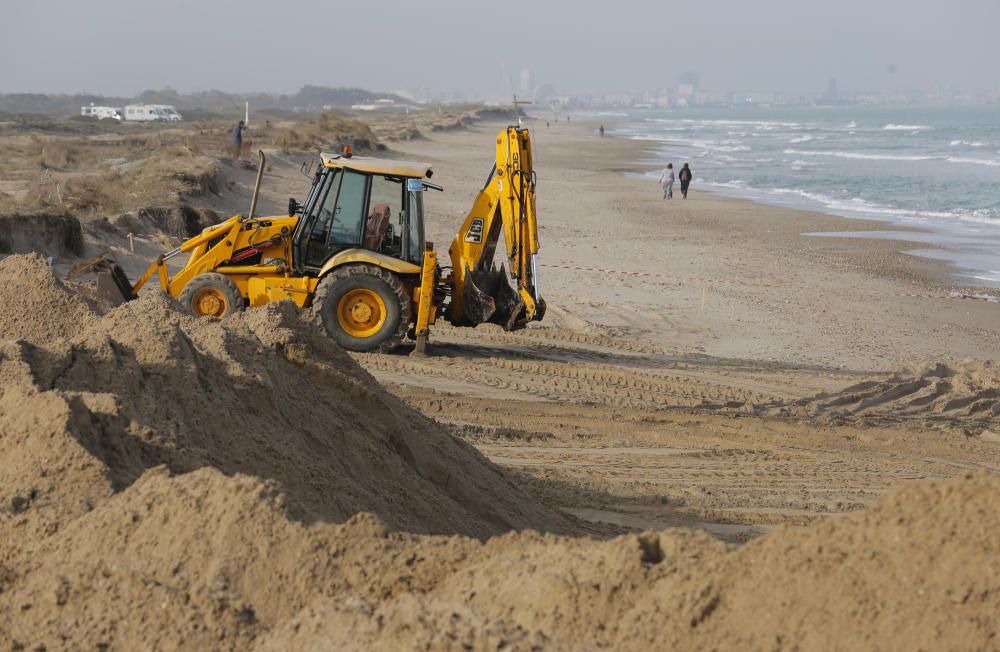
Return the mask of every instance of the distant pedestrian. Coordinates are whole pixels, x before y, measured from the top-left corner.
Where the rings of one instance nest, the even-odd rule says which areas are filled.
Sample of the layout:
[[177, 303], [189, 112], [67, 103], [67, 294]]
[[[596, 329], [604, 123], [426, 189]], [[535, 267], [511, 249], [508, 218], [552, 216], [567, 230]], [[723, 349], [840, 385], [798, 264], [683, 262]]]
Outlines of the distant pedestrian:
[[231, 135], [231, 149], [234, 162], [242, 157], [243, 147], [243, 133], [246, 129], [244, 121], [240, 120], [232, 130]]
[[546, 128], [549, 128], [550, 124], [549, 121], [546, 121]]
[[604, 124], [600, 125], [599, 130], [600, 137], [602, 137], [603, 138], [605, 134], [605, 129], [603, 125]]
[[669, 163], [666, 168], [662, 171], [661, 176], [659, 181], [663, 188], [663, 199], [672, 199], [672, 190], [675, 179], [672, 163]]
[[687, 197], [689, 186], [692, 179], [692, 173], [687, 162], [685, 163], [682, 169], [679, 173], [678, 178], [680, 182], [681, 190], [683, 198], [686, 199]]

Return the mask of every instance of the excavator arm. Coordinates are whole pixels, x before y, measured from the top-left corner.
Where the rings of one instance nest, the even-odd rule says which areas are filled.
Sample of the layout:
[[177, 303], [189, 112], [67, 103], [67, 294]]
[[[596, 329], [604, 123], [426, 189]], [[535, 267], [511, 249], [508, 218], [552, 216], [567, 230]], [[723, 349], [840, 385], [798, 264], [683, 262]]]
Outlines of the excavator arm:
[[[508, 330], [519, 328], [534, 320], [541, 320], [546, 306], [539, 293], [537, 256], [539, 247], [535, 203], [535, 175], [533, 169], [531, 136], [528, 130], [511, 126], [497, 136], [495, 165], [449, 249], [452, 266], [451, 286], [452, 296], [446, 315], [453, 324], [470, 326], [485, 322], [498, 323]], [[495, 269], [494, 258], [502, 230], [506, 249], [507, 269], [502, 263], [499, 270]]]

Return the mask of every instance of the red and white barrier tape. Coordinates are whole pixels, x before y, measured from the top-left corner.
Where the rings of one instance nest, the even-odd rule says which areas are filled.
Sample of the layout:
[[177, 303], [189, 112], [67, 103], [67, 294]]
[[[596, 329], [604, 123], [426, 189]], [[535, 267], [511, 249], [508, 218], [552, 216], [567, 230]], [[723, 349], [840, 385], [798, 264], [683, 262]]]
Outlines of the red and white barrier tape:
[[[624, 276], [641, 277], [651, 277], [682, 281], [715, 284], [721, 283], [763, 288], [777, 288], [788, 287], [778, 284], [765, 284], [753, 283], [737, 280], [730, 280], [710, 279], [695, 277], [684, 277], [648, 272], [632, 272], [598, 267], [559, 265], [540, 263], [541, 267], [572, 270], [577, 271], [587, 271]], [[975, 296], [966, 294], [940, 295], [920, 293], [887, 293], [893, 296], [927, 299], [980, 301], [994, 303], [1000, 303], [1000, 297], [988, 296]]]

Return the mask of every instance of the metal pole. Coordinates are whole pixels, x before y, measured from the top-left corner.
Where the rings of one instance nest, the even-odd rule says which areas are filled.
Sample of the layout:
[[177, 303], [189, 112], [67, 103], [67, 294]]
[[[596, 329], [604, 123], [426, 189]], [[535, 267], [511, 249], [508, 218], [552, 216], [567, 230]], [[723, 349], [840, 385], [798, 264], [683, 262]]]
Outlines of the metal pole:
[[260, 188], [265, 165], [265, 156], [262, 150], [258, 150], [259, 160], [259, 164], [252, 198], [248, 215], [246, 219], [252, 219], [255, 212]]

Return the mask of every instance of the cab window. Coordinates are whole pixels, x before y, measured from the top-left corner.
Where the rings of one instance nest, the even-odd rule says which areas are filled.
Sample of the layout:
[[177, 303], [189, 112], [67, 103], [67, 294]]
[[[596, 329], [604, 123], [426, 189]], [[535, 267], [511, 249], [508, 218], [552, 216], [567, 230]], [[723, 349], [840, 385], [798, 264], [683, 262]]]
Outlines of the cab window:
[[365, 248], [398, 258], [403, 258], [404, 252], [405, 220], [404, 187], [403, 180], [397, 177], [381, 176], [372, 176], [371, 189], [364, 243]]
[[367, 182], [367, 175], [350, 170], [344, 170], [341, 175], [341, 180], [334, 210], [332, 226], [327, 243], [329, 248], [334, 249], [339, 245], [356, 246], [362, 242], [362, 232], [364, 225]]
[[423, 256], [424, 239], [422, 213], [422, 200], [423, 192], [407, 192], [409, 205], [408, 212], [408, 243], [406, 259], [415, 264], [422, 264]]
[[342, 176], [337, 169], [324, 176], [323, 183], [316, 193], [316, 202], [313, 212], [314, 218], [309, 229], [305, 257], [307, 265], [320, 266], [328, 256], [327, 247], [327, 237], [335, 211], [336, 201]]

